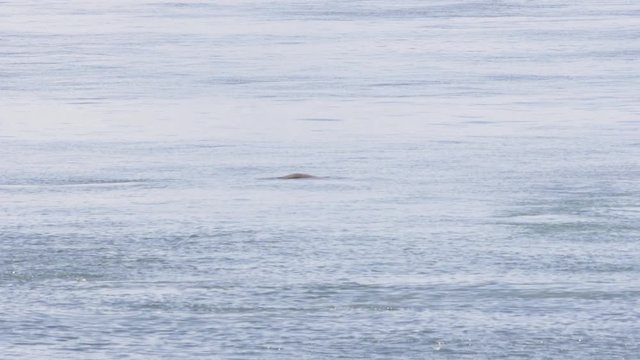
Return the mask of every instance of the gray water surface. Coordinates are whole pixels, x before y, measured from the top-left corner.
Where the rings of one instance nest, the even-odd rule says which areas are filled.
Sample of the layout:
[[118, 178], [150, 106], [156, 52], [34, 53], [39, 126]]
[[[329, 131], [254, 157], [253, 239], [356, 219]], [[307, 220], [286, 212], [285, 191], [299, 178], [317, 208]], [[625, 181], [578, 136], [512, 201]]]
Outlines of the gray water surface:
[[[0, 1], [0, 359], [207, 358], [236, 359], [332, 359], [337, 358], [412, 359], [636, 359], [640, 350], [640, 4], [635, 1], [364, 1], [54, 1]], [[322, 177], [314, 180], [269, 180], [297, 171]]]

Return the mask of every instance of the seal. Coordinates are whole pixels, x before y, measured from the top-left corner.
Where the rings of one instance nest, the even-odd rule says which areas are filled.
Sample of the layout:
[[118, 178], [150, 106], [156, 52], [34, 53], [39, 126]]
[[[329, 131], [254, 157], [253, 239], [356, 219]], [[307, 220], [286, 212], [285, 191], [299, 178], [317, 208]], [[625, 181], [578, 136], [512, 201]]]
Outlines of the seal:
[[295, 179], [317, 179], [318, 177], [311, 175], [303, 173], [294, 173], [287, 175], [275, 178], [278, 179], [290, 180]]

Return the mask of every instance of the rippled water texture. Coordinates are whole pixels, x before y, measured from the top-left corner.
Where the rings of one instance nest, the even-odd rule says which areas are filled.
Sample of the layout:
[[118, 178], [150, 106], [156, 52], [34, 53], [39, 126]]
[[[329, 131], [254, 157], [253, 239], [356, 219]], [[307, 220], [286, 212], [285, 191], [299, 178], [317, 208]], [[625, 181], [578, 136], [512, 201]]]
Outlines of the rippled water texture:
[[[0, 359], [198, 358], [245, 359], [413, 358], [418, 359], [635, 359], [640, 350], [640, 3], [631, 0], [588, 1], [381, 1], [242, 0], [226, 1], [0, 1]], [[292, 180], [273, 179], [296, 171], [321, 178]]]

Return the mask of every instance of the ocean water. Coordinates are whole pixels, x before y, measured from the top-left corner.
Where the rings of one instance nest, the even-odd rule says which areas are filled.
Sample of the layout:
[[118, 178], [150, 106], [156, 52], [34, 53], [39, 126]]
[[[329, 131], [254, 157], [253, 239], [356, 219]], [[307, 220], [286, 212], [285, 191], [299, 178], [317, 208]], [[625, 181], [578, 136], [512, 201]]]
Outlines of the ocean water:
[[[62, 1], [0, 0], [0, 359], [336, 359], [636, 359], [640, 351], [640, 3], [631, 0], [541, 1], [505, 0], [375, 0]], [[309, 180], [272, 180], [292, 172], [307, 172], [322, 178]]]

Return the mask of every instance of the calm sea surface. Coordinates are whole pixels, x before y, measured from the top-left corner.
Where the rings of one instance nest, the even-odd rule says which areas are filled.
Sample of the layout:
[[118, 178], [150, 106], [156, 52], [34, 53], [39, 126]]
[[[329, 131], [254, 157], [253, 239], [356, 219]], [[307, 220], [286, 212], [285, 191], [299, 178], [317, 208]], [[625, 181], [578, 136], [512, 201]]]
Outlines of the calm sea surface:
[[[640, 352], [640, 3], [634, 0], [538, 1], [510, 0], [376, 0], [60, 1], [0, 0], [0, 359], [338, 359], [637, 359]], [[295, 171], [324, 177], [316, 180], [272, 180]]]

